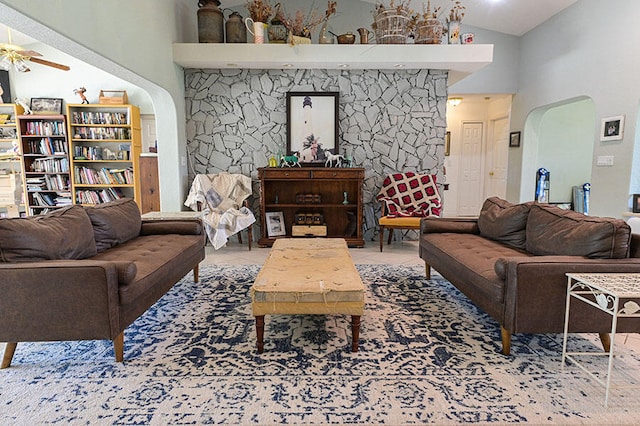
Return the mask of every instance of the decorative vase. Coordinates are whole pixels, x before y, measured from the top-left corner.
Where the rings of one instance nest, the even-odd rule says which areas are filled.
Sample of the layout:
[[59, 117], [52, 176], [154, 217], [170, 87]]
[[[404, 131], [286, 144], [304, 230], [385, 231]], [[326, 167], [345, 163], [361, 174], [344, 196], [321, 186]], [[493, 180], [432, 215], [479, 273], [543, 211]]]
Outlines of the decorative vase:
[[348, 197], [348, 192], [344, 191], [343, 194], [344, 199], [343, 200], [343, 205], [347, 205], [349, 204]]
[[199, 43], [224, 43], [224, 19], [223, 14], [219, 8], [220, 1], [216, 0], [199, 0], [198, 4], [200, 8], [197, 12], [198, 32]]
[[266, 23], [260, 22], [254, 22], [249, 16], [245, 20], [245, 25], [247, 29], [254, 37], [254, 44], [264, 44], [264, 39], [265, 31], [267, 26]]
[[307, 44], [311, 44], [311, 39], [307, 37], [293, 35], [290, 31], [288, 37], [288, 42], [292, 45]]
[[334, 44], [334, 36], [329, 32], [328, 27], [328, 20], [325, 19], [325, 20], [320, 30], [318, 39], [318, 43], [321, 44]]
[[460, 44], [460, 31], [461, 25], [460, 21], [449, 21], [448, 26], [448, 43], [451, 44]]
[[226, 37], [226, 43], [247, 43], [247, 31], [243, 18], [239, 13], [234, 11], [229, 17], [225, 25]]

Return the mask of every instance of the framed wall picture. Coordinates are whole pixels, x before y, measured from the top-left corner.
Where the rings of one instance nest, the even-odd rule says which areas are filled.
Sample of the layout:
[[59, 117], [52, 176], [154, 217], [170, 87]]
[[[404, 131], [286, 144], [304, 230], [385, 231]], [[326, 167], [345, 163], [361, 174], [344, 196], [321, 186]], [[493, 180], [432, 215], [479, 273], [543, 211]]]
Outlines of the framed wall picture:
[[267, 233], [268, 237], [285, 236], [286, 232], [283, 212], [265, 212], [265, 218]]
[[63, 107], [63, 98], [31, 98], [30, 104], [30, 108], [33, 114], [40, 115], [61, 115]]
[[634, 213], [640, 213], [640, 194], [633, 194], [632, 211]]
[[314, 166], [324, 166], [328, 154], [339, 154], [338, 137], [338, 92], [288, 92], [286, 98], [287, 120], [287, 155], [296, 155], [301, 165]]
[[515, 132], [511, 132], [510, 135], [509, 143], [509, 147], [520, 147], [521, 141], [521, 134], [520, 130]]
[[450, 150], [451, 132], [447, 130], [445, 138], [445, 143], [444, 154], [445, 156], [449, 156], [450, 154]]
[[620, 114], [619, 116], [610, 117], [602, 119], [600, 138], [601, 141], [606, 141], [619, 140], [623, 139], [624, 124], [625, 116]]

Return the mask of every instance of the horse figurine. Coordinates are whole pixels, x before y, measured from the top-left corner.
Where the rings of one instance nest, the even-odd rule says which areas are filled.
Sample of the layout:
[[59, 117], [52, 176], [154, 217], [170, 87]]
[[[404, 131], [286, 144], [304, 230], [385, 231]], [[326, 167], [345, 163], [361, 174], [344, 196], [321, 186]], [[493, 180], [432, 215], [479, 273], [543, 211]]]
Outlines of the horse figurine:
[[25, 99], [17, 98], [15, 99], [15, 103], [21, 106], [24, 110], [24, 115], [28, 115], [32, 114], [32, 112], [26, 100]]
[[287, 156], [281, 156], [280, 161], [280, 167], [292, 167], [296, 166], [301, 167], [301, 166], [299, 162], [298, 154], [299, 153], [295, 152], [291, 155]]
[[75, 89], [73, 90], [74, 94], [76, 94], [80, 96], [82, 102], [80, 103], [84, 104], [88, 104], [89, 103], [85, 95], [83, 94], [86, 92], [86, 88], [85, 87], [81, 87], [77, 89]]
[[325, 167], [341, 167], [343, 162], [345, 161], [344, 156], [339, 154], [334, 154], [329, 150], [325, 150], [326, 161], [325, 162]]

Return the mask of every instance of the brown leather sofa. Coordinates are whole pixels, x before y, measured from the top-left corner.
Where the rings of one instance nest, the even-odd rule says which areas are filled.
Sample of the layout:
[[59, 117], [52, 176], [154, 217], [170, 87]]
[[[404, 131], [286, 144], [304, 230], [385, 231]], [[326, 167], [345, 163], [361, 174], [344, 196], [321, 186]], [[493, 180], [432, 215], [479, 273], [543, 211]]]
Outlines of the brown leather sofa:
[[200, 220], [181, 220], [143, 221], [136, 203], [129, 198], [92, 207], [72, 206], [43, 215], [16, 219], [0, 219], [0, 342], [7, 342], [1, 368], [9, 368], [18, 342], [109, 339], [113, 341], [116, 361], [122, 362], [124, 355], [124, 330], [150, 307], [190, 270], [194, 270], [194, 280], [198, 281], [198, 266], [205, 256], [205, 235]]
[[[564, 326], [568, 272], [640, 273], [640, 235], [633, 234], [626, 222], [620, 219], [593, 217], [544, 204], [532, 203], [514, 204], [494, 197], [485, 200], [479, 218], [424, 218], [421, 223], [419, 253], [426, 265], [427, 279], [432, 267], [462, 292], [477, 306], [498, 322], [501, 328], [502, 353], [510, 355], [511, 333], [563, 333]], [[598, 332], [606, 351], [609, 346], [610, 316], [580, 303], [572, 306], [569, 332]], [[617, 332], [640, 332], [640, 324], [632, 318], [623, 318], [618, 322]]]

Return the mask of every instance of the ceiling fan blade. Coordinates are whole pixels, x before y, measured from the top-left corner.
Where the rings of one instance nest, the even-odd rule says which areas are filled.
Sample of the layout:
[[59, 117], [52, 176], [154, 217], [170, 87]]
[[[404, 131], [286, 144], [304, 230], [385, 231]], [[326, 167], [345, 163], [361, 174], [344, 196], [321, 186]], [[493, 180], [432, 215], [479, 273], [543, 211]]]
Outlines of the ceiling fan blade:
[[38, 58], [30, 57], [28, 59], [33, 62], [66, 71], [70, 71], [70, 67], [65, 65], [60, 64], [42, 59]]
[[42, 56], [40, 53], [32, 50], [17, 50], [16, 53], [20, 54], [20, 55], [32, 57], [35, 56]]

